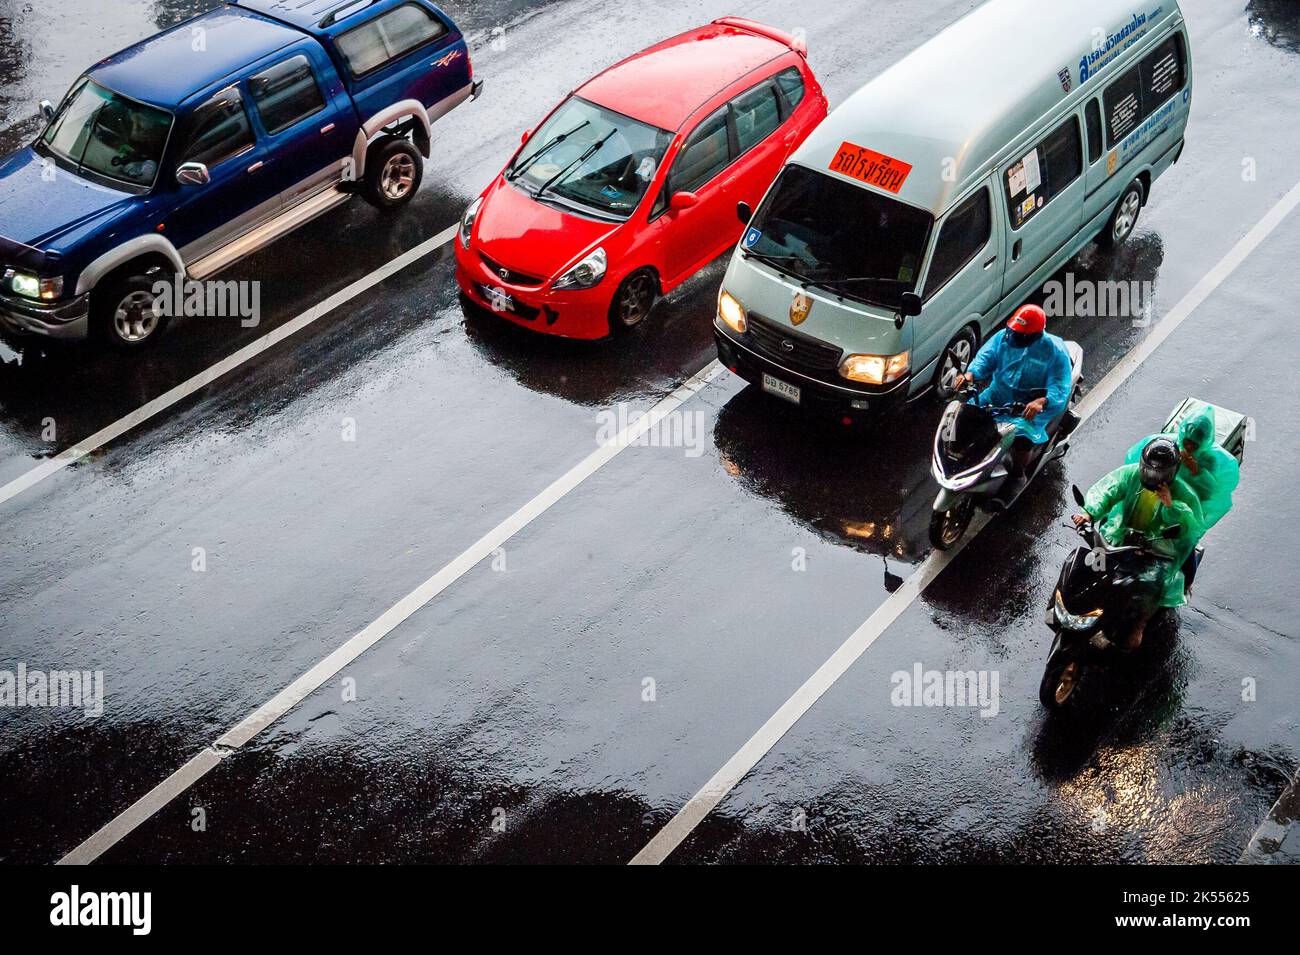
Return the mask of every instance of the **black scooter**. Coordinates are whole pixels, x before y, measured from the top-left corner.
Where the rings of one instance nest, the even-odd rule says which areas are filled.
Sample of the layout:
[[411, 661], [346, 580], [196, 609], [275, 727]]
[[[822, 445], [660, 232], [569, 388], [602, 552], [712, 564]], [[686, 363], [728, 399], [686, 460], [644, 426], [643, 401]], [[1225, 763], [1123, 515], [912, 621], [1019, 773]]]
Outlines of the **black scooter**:
[[[1061, 711], [1075, 698], [1075, 692], [1086, 668], [1104, 663], [1118, 652], [1112, 644], [1125, 641], [1140, 612], [1157, 599], [1171, 558], [1152, 548], [1155, 541], [1177, 539], [1182, 528], [1171, 526], [1161, 538], [1149, 539], [1135, 533], [1121, 546], [1111, 546], [1088, 519], [1074, 529], [1085, 542], [1066, 559], [1047, 611], [1046, 622], [1055, 635], [1040, 686], [1040, 702], [1050, 710]], [[1190, 583], [1203, 552], [1198, 548], [1184, 569]], [[1082, 509], [1086, 498], [1076, 486], [1072, 495]]]

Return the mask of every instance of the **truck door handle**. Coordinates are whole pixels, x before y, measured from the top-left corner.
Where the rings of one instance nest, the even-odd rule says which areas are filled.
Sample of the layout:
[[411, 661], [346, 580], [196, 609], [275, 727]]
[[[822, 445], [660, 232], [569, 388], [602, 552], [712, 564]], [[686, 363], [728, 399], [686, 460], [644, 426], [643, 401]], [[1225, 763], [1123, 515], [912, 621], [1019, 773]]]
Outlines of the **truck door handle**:
[[1012, 257], [1012, 262], [1018, 261], [1022, 251], [1023, 240], [1017, 240], [1013, 246]]
[[983, 269], [986, 270], [993, 266], [996, 262], [998, 257], [995, 255], [986, 261], [983, 266]]
[[264, 166], [264, 161], [259, 160], [259, 161], [253, 164], [247, 168], [246, 172], [250, 174], [254, 173], [260, 169]]
[[333, 131], [336, 127], [336, 123], [330, 123], [320, 129], [320, 133], [323, 135], [327, 134]]

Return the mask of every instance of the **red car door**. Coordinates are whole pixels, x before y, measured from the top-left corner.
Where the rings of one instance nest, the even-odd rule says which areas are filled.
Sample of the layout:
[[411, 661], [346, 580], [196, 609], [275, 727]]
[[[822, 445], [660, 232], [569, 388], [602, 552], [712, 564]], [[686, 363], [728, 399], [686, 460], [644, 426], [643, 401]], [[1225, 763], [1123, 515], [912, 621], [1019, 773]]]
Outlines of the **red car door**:
[[[740, 227], [735, 210], [735, 200], [728, 189], [732, 152], [727, 108], [723, 107], [699, 124], [679, 150], [651, 215], [661, 259], [663, 285], [670, 287], [679, 283], [707, 262], [729, 238], [738, 236]], [[695, 204], [688, 207], [674, 207], [672, 196], [687, 192], [695, 197]]]
[[[733, 211], [737, 202], [744, 201], [755, 209], [787, 158], [801, 140], [799, 128], [790, 117], [782, 122], [783, 103], [773, 81], [767, 80], [735, 98], [729, 105], [740, 155], [733, 173], [727, 180]], [[737, 227], [734, 231], [739, 237], [740, 223], [732, 214]]]

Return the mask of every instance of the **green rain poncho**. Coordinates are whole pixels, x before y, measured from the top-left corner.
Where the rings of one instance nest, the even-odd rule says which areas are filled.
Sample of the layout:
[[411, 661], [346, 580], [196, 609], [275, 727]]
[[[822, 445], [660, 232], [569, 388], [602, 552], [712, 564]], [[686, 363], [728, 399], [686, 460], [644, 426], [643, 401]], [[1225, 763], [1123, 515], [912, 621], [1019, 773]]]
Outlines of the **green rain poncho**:
[[[1088, 491], [1084, 508], [1094, 520], [1100, 533], [1113, 547], [1125, 544], [1126, 531], [1145, 514], [1145, 528], [1139, 532], [1151, 541], [1151, 549], [1172, 557], [1172, 562], [1157, 564], [1158, 580], [1152, 580], [1156, 606], [1172, 608], [1186, 603], [1184, 575], [1181, 568], [1203, 534], [1202, 512], [1196, 492], [1180, 478], [1176, 478], [1171, 488], [1172, 506], [1166, 506], [1151, 498], [1154, 492], [1145, 491], [1140, 481], [1140, 464], [1126, 464], [1102, 478]], [[1177, 539], [1163, 540], [1159, 536], [1172, 524], [1182, 525], [1183, 532]]]
[[[1201, 505], [1204, 531], [1209, 531], [1232, 507], [1232, 495], [1240, 480], [1240, 467], [1235, 457], [1216, 443], [1216, 424], [1213, 406], [1201, 404], [1179, 424], [1178, 434], [1150, 435], [1132, 446], [1126, 457], [1126, 463], [1133, 464], [1139, 461], [1143, 450], [1150, 441], [1158, 437], [1166, 437], [1175, 441], [1179, 448], [1191, 452], [1195, 464], [1184, 464], [1178, 478], [1187, 483], [1196, 494]], [[1189, 443], [1195, 446], [1194, 451], [1187, 447]]]

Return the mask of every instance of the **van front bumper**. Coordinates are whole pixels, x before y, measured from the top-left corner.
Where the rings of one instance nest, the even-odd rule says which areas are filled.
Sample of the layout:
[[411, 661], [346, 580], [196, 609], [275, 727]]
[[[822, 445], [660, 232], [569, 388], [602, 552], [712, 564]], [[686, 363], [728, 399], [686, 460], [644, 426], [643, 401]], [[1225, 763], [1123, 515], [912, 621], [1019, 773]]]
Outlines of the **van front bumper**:
[[906, 407], [908, 400], [910, 378], [879, 388], [855, 386], [851, 383], [835, 384], [815, 378], [786, 367], [755, 349], [752, 344], [739, 340], [715, 317], [713, 329], [720, 362], [731, 371], [752, 384], [762, 387], [764, 372], [800, 390], [800, 406], [812, 411], [854, 417], [891, 413]]
[[23, 299], [8, 295], [0, 295], [0, 324], [5, 330], [21, 335], [34, 335], [54, 339], [68, 340], [83, 339], [87, 336], [89, 328], [89, 295], [78, 296], [68, 301], [47, 303]]

